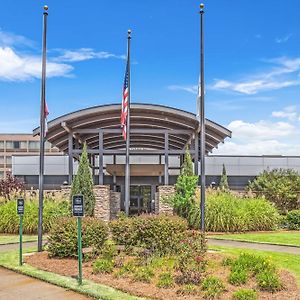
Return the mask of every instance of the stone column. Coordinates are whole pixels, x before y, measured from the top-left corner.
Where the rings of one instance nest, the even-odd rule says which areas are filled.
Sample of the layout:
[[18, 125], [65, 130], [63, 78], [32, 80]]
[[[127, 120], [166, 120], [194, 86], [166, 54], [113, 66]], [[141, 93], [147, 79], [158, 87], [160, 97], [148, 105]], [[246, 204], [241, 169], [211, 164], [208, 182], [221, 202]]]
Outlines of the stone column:
[[158, 187], [158, 207], [159, 213], [172, 214], [173, 214], [173, 208], [169, 205], [165, 203], [161, 200], [172, 196], [175, 194], [175, 186], [171, 185], [163, 185]]
[[119, 213], [121, 209], [120, 204], [121, 206], [121, 193], [119, 192], [110, 191], [110, 220], [116, 219], [118, 214]]
[[94, 217], [105, 221], [109, 221], [110, 219], [110, 186], [108, 185], [95, 185], [94, 188], [94, 192], [96, 200], [95, 203]]

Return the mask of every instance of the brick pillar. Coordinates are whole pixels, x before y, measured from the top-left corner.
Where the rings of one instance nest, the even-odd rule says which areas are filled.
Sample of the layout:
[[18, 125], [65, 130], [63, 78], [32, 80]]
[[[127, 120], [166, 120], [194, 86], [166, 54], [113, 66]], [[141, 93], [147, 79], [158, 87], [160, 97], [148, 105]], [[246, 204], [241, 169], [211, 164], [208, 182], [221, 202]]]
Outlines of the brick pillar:
[[116, 219], [118, 214], [119, 213], [121, 209], [120, 204], [121, 206], [121, 194], [120, 192], [116, 192], [110, 191], [110, 220]]
[[162, 199], [167, 198], [174, 195], [175, 193], [175, 186], [171, 185], [163, 185], [158, 187], [158, 207], [159, 213], [172, 214], [173, 214], [173, 208], [167, 204], [165, 203], [163, 203]]
[[110, 219], [110, 186], [108, 185], [95, 185], [94, 188], [94, 192], [96, 200], [95, 203], [94, 217], [105, 221], [109, 221]]

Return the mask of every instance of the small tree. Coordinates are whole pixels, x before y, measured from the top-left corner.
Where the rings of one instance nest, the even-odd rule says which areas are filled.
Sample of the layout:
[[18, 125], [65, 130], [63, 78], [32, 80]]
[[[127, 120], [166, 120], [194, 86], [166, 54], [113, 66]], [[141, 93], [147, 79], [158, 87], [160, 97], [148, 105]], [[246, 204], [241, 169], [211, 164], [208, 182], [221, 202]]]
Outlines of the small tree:
[[187, 148], [185, 155], [184, 162], [181, 171], [181, 173], [178, 178], [175, 187], [176, 193], [173, 199], [173, 205], [176, 213], [181, 217], [188, 218], [191, 210], [195, 204], [195, 193], [198, 181], [198, 176], [194, 176], [193, 167], [191, 156]]
[[299, 207], [299, 203], [298, 199], [300, 191], [300, 177], [298, 173], [294, 170], [290, 169], [275, 169], [271, 171], [266, 170], [261, 173], [256, 179], [249, 183], [248, 188], [251, 192], [255, 193], [256, 195], [263, 196], [268, 200], [273, 202], [282, 212], [286, 212], [290, 210], [295, 209]]
[[72, 182], [71, 195], [82, 194], [84, 197], [84, 204], [85, 216], [94, 216], [95, 200], [95, 196], [93, 190], [93, 181], [92, 176], [90, 170], [86, 142], [83, 147], [82, 153], [80, 157], [79, 165], [77, 174]]
[[16, 195], [20, 194], [24, 191], [25, 187], [25, 183], [16, 177], [11, 175], [11, 173], [7, 173], [6, 178], [1, 180], [0, 181], [0, 196], [4, 197], [7, 200], [9, 200]]
[[223, 166], [222, 173], [219, 186], [222, 191], [228, 191], [229, 189], [228, 181], [225, 165], [224, 163]]

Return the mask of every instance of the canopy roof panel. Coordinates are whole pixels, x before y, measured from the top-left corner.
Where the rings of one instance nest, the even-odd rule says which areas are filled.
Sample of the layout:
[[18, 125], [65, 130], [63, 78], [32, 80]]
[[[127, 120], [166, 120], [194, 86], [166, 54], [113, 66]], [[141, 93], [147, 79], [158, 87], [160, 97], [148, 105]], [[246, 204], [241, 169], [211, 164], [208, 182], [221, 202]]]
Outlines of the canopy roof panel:
[[[146, 104], [139, 104], [131, 103], [130, 110], [131, 137], [130, 144], [130, 148], [143, 148], [157, 150], [164, 149], [164, 131], [168, 129], [169, 135], [169, 150], [184, 149], [185, 145], [195, 136], [196, 129], [199, 131], [199, 123], [195, 114], [175, 108], [160, 105]], [[117, 104], [111, 104], [87, 108], [66, 114], [48, 122], [48, 130], [46, 139], [60, 150], [67, 153], [68, 149], [68, 138], [70, 131], [79, 142], [86, 141], [89, 149], [99, 149], [99, 134], [97, 130], [104, 129], [103, 149], [118, 150], [125, 149], [125, 144], [120, 131], [120, 119], [121, 105]], [[214, 148], [227, 137], [231, 137], [231, 131], [216, 123], [206, 119], [205, 123], [206, 129], [206, 152], [210, 152]], [[33, 135], [38, 135], [40, 131], [39, 127], [33, 130]]]

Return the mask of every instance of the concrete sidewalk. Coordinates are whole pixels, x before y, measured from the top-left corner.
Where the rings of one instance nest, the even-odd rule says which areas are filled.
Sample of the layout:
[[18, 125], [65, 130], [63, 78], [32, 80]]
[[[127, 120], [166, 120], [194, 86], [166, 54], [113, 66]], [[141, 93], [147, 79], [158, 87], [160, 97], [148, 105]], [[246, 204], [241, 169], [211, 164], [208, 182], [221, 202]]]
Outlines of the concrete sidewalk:
[[300, 247], [288, 246], [279, 245], [267, 244], [259, 243], [245, 242], [229, 240], [224, 240], [208, 238], [208, 244], [214, 246], [222, 246], [236, 248], [251, 249], [255, 250], [270, 251], [283, 253], [296, 254], [300, 254]]
[[92, 299], [87, 297], [65, 289], [30, 277], [20, 274], [0, 267], [0, 300], [35, 300], [39, 299], [46, 300], [83, 300]]

